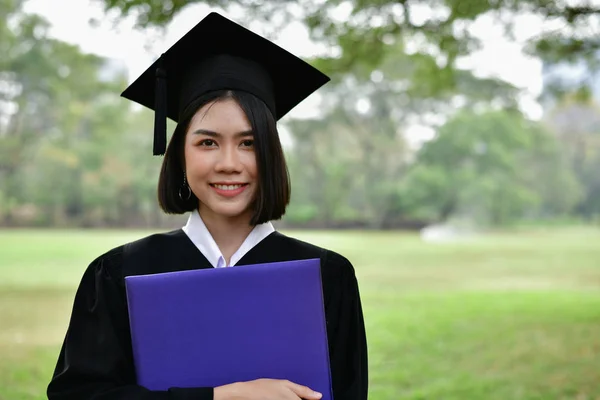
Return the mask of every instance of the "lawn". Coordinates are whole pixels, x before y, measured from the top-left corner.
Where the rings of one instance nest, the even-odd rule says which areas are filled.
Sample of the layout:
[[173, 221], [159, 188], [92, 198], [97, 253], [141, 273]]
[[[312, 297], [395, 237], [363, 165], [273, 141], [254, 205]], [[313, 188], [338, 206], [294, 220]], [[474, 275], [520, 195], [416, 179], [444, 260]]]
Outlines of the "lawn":
[[[366, 319], [370, 362], [370, 400], [462, 399], [570, 399], [575, 400], [600, 399], [600, 230], [592, 228], [554, 228], [489, 234], [452, 243], [424, 243], [416, 235], [392, 232], [285, 232], [340, 252], [353, 262], [358, 275]], [[70, 313], [74, 291], [84, 269], [91, 260], [108, 249], [147, 234], [139, 231], [0, 230], [0, 400], [43, 399]]]

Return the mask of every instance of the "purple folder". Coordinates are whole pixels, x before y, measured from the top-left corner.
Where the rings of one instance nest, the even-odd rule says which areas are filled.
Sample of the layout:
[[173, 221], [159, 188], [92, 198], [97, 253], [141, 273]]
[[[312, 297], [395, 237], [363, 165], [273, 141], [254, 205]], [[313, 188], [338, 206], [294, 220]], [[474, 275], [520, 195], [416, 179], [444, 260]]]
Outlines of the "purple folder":
[[319, 258], [224, 268], [194, 270], [125, 277], [134, 359], [138, 384], [152, 390], [165, 390], [171, 387], [214, 387], [238, 381], [246, 381], [262, 378], [285, 379], [307, 386], [322, 393], [324, 400], [333, 400]]

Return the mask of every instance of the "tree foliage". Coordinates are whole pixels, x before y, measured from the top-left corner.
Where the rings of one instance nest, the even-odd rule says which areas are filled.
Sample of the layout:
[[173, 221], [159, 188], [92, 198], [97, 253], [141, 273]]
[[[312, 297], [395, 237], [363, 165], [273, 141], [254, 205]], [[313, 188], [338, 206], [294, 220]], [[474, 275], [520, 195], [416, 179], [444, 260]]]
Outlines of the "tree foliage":
[[[286, 148], [292, 182], [292, 202], [283, 222], [316, 227], [415, 227], [459, 217], [496, 225], [529, 218], [549, 218], [566, 215], [592, 219], [600, 215], [600, 141], [600, 112], [592, 102], [582, 103], [581, 96], [559, 103], [544, 125], [526, 120], [517, 110], [517, 89], [496, 79], [485, 79], [444, 64], [422, 47], [412, 53], [402, 40], [382, 36], [382, 44], [377, 40], [378, 30], [366, 31], [358, 24], [352, 34], [366, 34], [368, 45], [355, 47], [343, 23], [329, 26], [321, 38], [349, 49], [338, 58], [312, 61], [339, 72], [332, 83], [321, 90], [320, 118], [305, 120], [287, 118], [280, 123], [290, 133], [292, 145]], [[161, 158], [151, 157], [153, 115], [149, 110], [137, 110], [117, 95], [126, 85], [124, 72], [103, 58], [83, 53], [77, 47], [49, 38], [47, 21], [23, 12], [20, 0], [0, 0], [0, 87], [0, 225], [142, 226], [179, 225], [182, 218], [162, 216], [156, 202], [156, 187]], [[164, 23], [185, 5], [181, 2], [106, 2], [110, 8], [125, 4], [124, 13], [146, 13], [150, 22]], [[264, 17], [279, 10], [297, 14], [300, 6], [309, 18], [313, 0], [253, 2], [238, 0], [237, 4]], [[372, 12], [371, 25], [382, 12], [372, 1], [339, 2], [320, 2], [322, 10], [348, 3], [357, 19], [366, 11]], [[411, 146], [406, 128], [415, 124], [429, 125], [437, 135], [418, 150]], [[413, 37], [432, 35], [435, 18], [419, 25], [410, 18], [411, 29], [401, 18], [393, 21]], [[479, 2], [424, 2], [422, 3], [459, 9], [465, 4], [476, 8], [460, 12], [491, 12]], [[384, 1], [376, 2], [382, 7], [418, 8], [408, 0], [397, 5]], [[315, 24], [312, 32], [317, 35], [320, 24]], [[225, 6], [216, 0], [210, 4]]]
[[577, 212], [589, 219], [600, 214], [600, 107], [591, 100], [583, 102], [576, 95], [561, 102], [549, 113], [546, 119], [547, 126], [556, 136], [562, 148], [563, 153], [571, 169], [583, 187], [583, 194], [581, 200], [577, 205]]
[[[22, 221], [38, 224], [53, 224], [102, 225], [126, 221], [129, 214], [135, 219], [139, 209], [150, 209], [147, 204], [154, 201], [155, 187], [149, 188], [147, 175], [157, 176], [156, 162], [144, 161], [139, 167], [132, 169], [141, 159], [140, 155], [144, 150], [149, 153], [151, 137], [149, 123], [141, 125], [126, 103], [115, 94], [126, 84], [124, 73], [97, 56], [83, 53], [75, 46], [50, 38], [47, 33], [48, 23], [39, 16], [24, 13], [21, 1], [0, 0], [0, 10], [4, 17], [0, 22], [0, 46], [4, 55], [0, 60], [0, 223], [13, 224]], [[144, 126], [143, 135], [130, 135], [138, 131]], [[151, 120], [150, 115], [144, 112], [145, 120]]]
[[552, 215], [568, 215], [580, 199], [581, 187], [570, 169], [556, 139], [550, 132], [518, 115], [503, 112], [473, 113], [467, 111], [459, 114], [440, 129], [436, 138], [423, 146], [413, 167], [406, 178], [403, 189], [405, 207], [416, 211], [435, 220], [445, 220], [453, 216], [462, 216], [470, 219], [495, 225], [505, 224], [528, 217], [537, 218]]
[[[377, 69], [390, 52], [403, 51], [412, 61], [413, 77], [417, 87], [427, 86], [433, 94], [457, 90], [460, 71], [456, 66], [457, 60], [480, 48], [481, 44], [468, 28], [483, 15], [503, 26], [508, 37], [514, 33], [517, 16], [526, 14], [548, 23], [549, 27], [529, 41], [526, 51], [541, 57], [549, 63], [584, 61], [592, 70], [597, 68], [600, 45], [598, 19], [600, 7], [592, 2], [552, 0], [299, 0], [226, 0], [157, 1], [141, 0], [96, 0], [104, 4], [105, 10], [116, 10], [123, 16], [134, 15], [140, 27], [164, 26], [189, 5], [195, 3], [226, 9], [233, 7], [243, 10], [242, 22], [259, 21], [269, 22], [269, 26], [284, 26], [291, 21], [302, 20], [308, 27], [313, 39], [338, 50], [340, 55], [322, 57], [319, 61], [320, 67], [330, 74], [342, 74], [363, 68], [369, 71]], [[416, 49], [408, 49], [407, 44], [416, 44]]]

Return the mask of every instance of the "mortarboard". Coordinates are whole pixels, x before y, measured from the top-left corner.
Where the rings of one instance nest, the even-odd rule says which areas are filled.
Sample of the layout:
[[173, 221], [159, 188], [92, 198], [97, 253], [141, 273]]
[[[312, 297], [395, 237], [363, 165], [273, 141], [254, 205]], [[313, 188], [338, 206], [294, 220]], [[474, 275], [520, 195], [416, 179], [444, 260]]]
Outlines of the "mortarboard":
[[131, 84], [121, 95], [155, 111], [154, 142], [153, 155], [163, 155], [166, 147], [166, 121], [167, 117], [177, 122], [182, 111], [195, 99], [207, 92], [224, 89], [239, 90], [249, 92], [264, 101], [277, 121], [316, 90], [329, 81], [328, 77], [304, 61], [268, 40], [213, 11], [170, 48]]

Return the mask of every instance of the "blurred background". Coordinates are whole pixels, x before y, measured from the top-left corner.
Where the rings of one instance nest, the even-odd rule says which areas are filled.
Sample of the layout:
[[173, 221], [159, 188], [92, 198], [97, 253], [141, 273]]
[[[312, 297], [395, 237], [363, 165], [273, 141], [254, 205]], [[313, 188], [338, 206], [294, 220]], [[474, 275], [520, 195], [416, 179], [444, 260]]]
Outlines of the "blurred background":
[[165, 216], [157, 207], [156, 188], [161, 158], [151, 156], [153, 113], [119, 97], [120, 92], [164, 51], [212, 10], [218, 11], [302, 57], [331, 76], [332, 81], [279, 122], [292, 180], [292, 201], [284, 218], [275, 225], [283, 232], [341, 252], [353, 262], [359, 279], [366, 319], [370, 362], [370, 399], [600, 399], [600, 2], [596, 0], [275, 0], [0, 0], [0, 399], [43, 399], [68, 322], [74, 293], [86, 265], [108, 249], [156, 231], [182, 227], [187, 216]]

